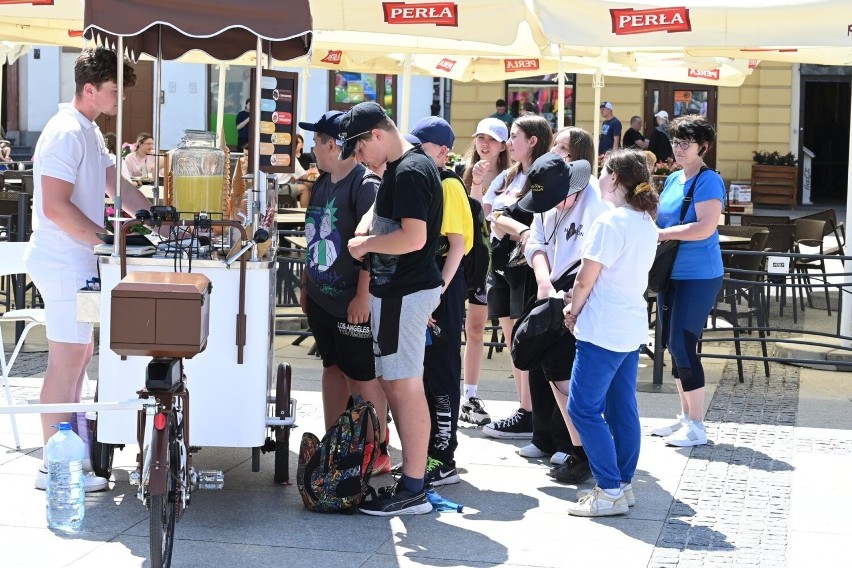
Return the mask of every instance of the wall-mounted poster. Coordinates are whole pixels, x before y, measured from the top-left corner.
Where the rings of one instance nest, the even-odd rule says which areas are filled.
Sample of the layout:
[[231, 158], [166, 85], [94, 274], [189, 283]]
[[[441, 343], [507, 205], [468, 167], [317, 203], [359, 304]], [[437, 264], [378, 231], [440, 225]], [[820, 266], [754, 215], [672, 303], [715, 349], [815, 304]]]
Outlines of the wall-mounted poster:
[[[294, 173], [296, 130], [296, 118], [298, 77], [296, 73], [263, 70], [261, 76], [260, 125], [255, 124], [253, 110], [249, 136], [249, 164], [253, 163], [254, 157], [252, 145], [257, 127], [260, 131], [259, 162], [260, 170], [266, 173]], [[252, 68], [251, 77], [251, 93], [255, 92], [256, 71]]]

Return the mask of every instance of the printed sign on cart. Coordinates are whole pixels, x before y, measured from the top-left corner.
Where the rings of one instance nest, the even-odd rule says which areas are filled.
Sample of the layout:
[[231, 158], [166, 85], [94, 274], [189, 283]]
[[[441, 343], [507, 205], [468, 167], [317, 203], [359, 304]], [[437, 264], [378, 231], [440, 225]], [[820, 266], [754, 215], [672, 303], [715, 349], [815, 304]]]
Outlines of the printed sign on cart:
[[[296, 73], [263, 70], [261, 77], [260, 124], [256, 123], [252, 112], [250, 126], [249, 164], [253, 163], [253, 144], [255, 133], [258, 129], [260, 134], [259, 155], [260, 170], [266, 173], [294, 173], [295, 156], [296, 122], [294, 118], [298, 100], [297, 91], [298, 82]], [[255, 72], [252, 68], [251, 75], [251, 93], [255, 92]]]

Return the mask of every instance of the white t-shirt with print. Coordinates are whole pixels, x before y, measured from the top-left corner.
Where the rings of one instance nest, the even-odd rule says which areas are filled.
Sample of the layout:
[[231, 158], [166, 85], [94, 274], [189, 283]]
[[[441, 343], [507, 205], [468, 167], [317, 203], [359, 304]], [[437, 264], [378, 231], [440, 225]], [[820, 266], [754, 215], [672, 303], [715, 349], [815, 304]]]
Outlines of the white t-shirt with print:
[[42, 176], [49, 176], [75, 185], [70, 199], [88, 218], [99, 225], [104, 224], [104, 202], [106, 183], [106, 170], [114, 164], [114, 159], [110, 157], [98, 126], [84, 116], [69, 103], [59, 104], [59, 111], [48, 121], [37, 142], [34, 154], [34, 177], [33, 232], [25, 254], [25, 259], [47, 264], [85, 266], [88, 262], [93, 268], [96, 260], [91, 245], [74, 239], [53, 222], [45, 216], [43, 206], [45, 197], [42, 182]]
[[603, 266], [587, 300], [578, 317], [574, 332], [576, 338], [614, 352], [624, 353], [635, 350], [648, 341], [647, 307], [644, 293], [647, 287], [648, 273], [655, 258], [658, 229], [650, 215], [625, 206], [601, 214], [595, 221], [585, 241], [583, 258], [598, 262]]
[[[488, 218], [490, 222], [497, 218], [496, 212], [501, 211], [517, 202], [522, 191], [528, 175], [520, 170], [504, 191], [500, 191], [503, 187], [508, 170], [503, 170], [493, 181], [483, 198], [483, 203], [488, 204], [491, 208], [491, 213]], [[499, 239], [494, 230], [492, 222], [492, 227], [490, 237], [492, 240]]]

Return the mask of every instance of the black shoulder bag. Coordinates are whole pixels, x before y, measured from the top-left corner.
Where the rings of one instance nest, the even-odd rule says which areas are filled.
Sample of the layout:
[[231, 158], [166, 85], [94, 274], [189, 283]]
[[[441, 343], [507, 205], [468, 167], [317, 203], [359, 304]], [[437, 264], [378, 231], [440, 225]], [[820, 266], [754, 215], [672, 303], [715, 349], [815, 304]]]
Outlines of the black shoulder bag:
[[[672, 239], [657, 244], [656, 256], [648, 275], [648, 289], [656, 293], [664, 291], [668, 288], [674, 264], [681, 241]], [[703, 171], [710, 168], [705, 167], [701, 168], [693, 179], [689, 189], [683, 201], [680, 214], [679, 224], [683, 224], [686, 213], [693, 200], [693, 196], [697, 181]]]

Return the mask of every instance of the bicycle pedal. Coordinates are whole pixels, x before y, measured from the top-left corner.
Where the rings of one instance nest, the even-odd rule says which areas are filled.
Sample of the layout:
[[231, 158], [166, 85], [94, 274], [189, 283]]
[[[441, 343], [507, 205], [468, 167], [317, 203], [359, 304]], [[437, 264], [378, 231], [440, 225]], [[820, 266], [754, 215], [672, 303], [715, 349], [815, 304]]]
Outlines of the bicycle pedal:
[[198, 472], [198, 485], [199, 489], [223, 489], [224, 485], [224, 473], [220, 470], [202, 470]]

